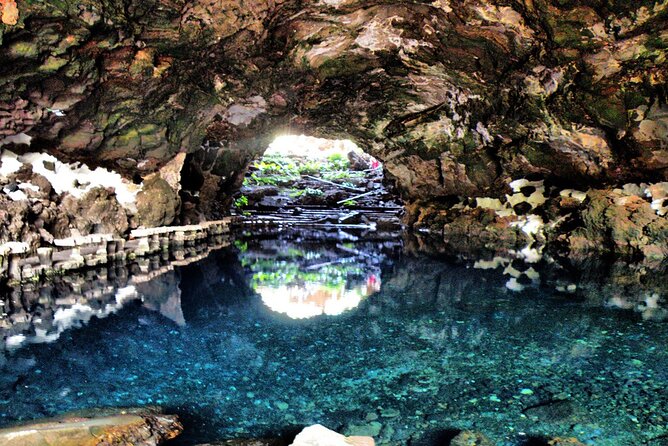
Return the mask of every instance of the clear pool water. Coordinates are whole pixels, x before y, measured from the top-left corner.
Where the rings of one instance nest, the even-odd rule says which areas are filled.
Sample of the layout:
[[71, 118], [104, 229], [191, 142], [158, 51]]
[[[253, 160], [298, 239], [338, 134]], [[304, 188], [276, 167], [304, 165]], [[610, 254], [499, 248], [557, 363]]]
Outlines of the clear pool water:
[[[5, 424], [90, 407], [158, 405], [182, 416], [187, 427], [181, 445], [224, 438], [278, 436], [317, 422], [347, 434], [374, 435], [380, 445], [437, 445], [454, 429], [474, 429], [483, 432], [498, 444], [516, 445], [554, 436], [577, 437], [585, 444], [608, 445], [668, 444], [668, 324], [642, 318], [642, 312], [614, 310], [593, 304], [576, 290], [595, 290], [614, 299], [608, 283], [577, 283], [576, 277], [550, 275], [550, 282], [526, 272], [509, 287], [508, 263], [496, 269], [482, 269], [421, 257], [399, 255], [391, 244], [261, 242], [252, 240], [136, 285], [130, 298], [119, 301], [117, 292], [107, 292], [115, 304], [113, 311], [85, 316], [55, 310], [49, 313], [81, 320], [54, 323], [49, 331], [5, 350], [0, 377], [0, 424]], [[617, 286], [619, 298], [630, 292], [629, 284]]]

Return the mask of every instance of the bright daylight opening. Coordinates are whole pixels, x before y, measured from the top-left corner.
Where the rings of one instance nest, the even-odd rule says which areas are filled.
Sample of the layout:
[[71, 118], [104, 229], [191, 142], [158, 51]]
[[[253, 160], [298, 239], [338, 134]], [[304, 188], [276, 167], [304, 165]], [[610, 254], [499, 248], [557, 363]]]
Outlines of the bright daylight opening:
[[286, 135], [277, 137], [260, 159], [254, 161], [249, 168], [242, 189], [233, 206], [233, 210], [238, 214], [249, 216], [261, 209], [265, 211], [308, 206], [331, 209], [392, 208], [400, 206], [394, 195], [387, 190], [383, 182], [383, 166], [378, 160], [367, 154], [351, 140], [331, 140], [300, 135]]
[[[298, 227], [303, 235], [311, 229], [332, 232], [345, 239], [354, 240], [358, 237], [396, 240], [400, 224], [399, 214], [402, 208], [395, 194], [384, 185], [382, 164], [350, 140], [330, 140], [301, 135], [278, 137], [267, 149], [263, 156], [251, 163], [242, 188], [234, 203], [233, 211], [239, 216], [272, 230], [288, 227]], [[280, 261], [264, 262], [257, 258], [245, 266], [253, 272], [253, 287], [270, 309], [293, 318], [306, 318], [321, 315], [336, 315], [356, 307], [367, 296], [379, 290], [381, 280], [380, 271], [375, 268], [360, 267], [369, 260], [354, 249], [339, 246], [335, 254], [318, 252], [304, 253], [297, 249], [287, 250]]]

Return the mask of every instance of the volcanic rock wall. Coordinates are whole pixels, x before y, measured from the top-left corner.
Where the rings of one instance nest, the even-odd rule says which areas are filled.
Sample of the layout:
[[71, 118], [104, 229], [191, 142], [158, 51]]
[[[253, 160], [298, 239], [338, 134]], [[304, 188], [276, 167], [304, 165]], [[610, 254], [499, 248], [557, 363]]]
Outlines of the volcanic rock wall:
[[[0, 135], [10, 137], [24, 132], [33, 138], [30, 151], [47, 151], [65, 162], [79, 161], [120, 172], [127, 180], [166, 192], [165, 183], [150, 177], [179, 153], [185, 153], [181, 183], [169, 188], [182, 199], [159, 199], [162, 208], [183, 206], [185, 213], [164, 209], [146, 221], [140, 212], [128, 211], [128, 227], [181, 218], [186, 222], [223, 213], [229, 192], [239, 185], [245, 166], [279, 132], [305, 132], [315, 136], [350, 137], [384, 163], [389, 178], [396, 183], [409, 208], [407, 223], [439, 232], [473, 235], [490, 227], [511, 236], [484, 237], [483, 245], [521, 246], [542, 241], [534, 237], [525, 241], [526, 215], [534, 215], [547, 225], [545, 239], [561, 249], [605, 248], [625, 253], [665, 256], [666, 228], [662, 191], [655, 198], [650, 189], [668, 179], [668, 1], [566, 0], [437, 0], [433, 1], [279, 0], [17, 1], [3, 1], [0, 55]], [[517, 209], [511, 184], [518, 180], [543, 181], [545, 203]], [[508, 214], [482, 205], [475, 198], [494, 198], [514, 209]], [[581, 243], [583, 233], [597, 243]]]

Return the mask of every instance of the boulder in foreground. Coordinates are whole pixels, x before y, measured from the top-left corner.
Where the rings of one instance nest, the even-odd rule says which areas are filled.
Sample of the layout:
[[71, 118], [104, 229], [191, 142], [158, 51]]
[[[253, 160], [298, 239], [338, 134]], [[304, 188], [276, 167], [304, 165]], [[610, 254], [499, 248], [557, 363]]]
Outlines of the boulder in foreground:
[[374, 446], [375, 443], [372, 437], [356, 436], [346, 437], [328, 429], [323, 426], [318, 424], [305, 428], [295, 439], [291, 446]]

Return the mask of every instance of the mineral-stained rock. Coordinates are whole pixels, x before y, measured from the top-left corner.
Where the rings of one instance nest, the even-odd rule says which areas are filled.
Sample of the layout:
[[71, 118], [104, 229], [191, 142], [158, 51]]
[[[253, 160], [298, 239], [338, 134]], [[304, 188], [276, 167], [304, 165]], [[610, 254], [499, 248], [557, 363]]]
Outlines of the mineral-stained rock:
[[15, 427], [0, 429], [0, 443], [15, 446], [40, 446], [44, 445], [65, 446], [105, 446], [116, 445], [153, 446], [161, 444], [165, 441], [174, 438], [180, 434], [183, 428], [176, 416], [155, 414], [141, 411], [136, 414], [125, 412], [95, 417], [73, 415], [35, 422]]
[[144, 188], [137, 196], [137, 215], [141, 226], [149, 227], [162, 226], [171, 224], [174, 220], [179, 206], [179, 198], [177, 193], [164, 178], [158, 175], [154, 175], [144, 182]]
[[67, 194], [63, 197], [58, 210], [57, 220], [54, 225], [53, 234], [58, 238], [64, 238], [74, 235], [83, 235], [93, 233], [106, 233], [120, 235], [125, 233], [129, 227], [128, 216], [126, 211], [117, 200], [113, 190], [97, 187], [92, 189], [79, 199]]
[[668, 253], [668, 219], [659, 216], [648, 201], [635, 195], [627, 196], [618, 193], [599, 190], [590, 190], [588, 194], [589, 200], [588, 205], [582, 213], [583, 227], [575, 230], [570, 237], [571, 249], [575, 251], [600, 249], [600, 246], [607, 246], [611, 251], [623, 254], [645, 253], [651, 257], [665, 257]]

